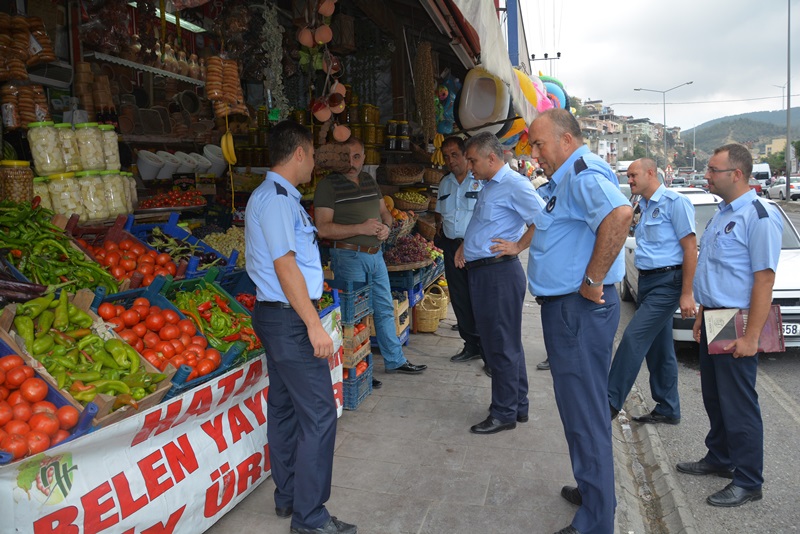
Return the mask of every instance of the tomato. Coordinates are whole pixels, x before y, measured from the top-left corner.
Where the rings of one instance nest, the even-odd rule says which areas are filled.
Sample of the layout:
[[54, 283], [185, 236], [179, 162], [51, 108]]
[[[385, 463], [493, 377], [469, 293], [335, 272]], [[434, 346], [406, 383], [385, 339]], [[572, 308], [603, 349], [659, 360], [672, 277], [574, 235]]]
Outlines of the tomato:
[[140, 337], [140, 339], [137, 339], [133, 346], [133, 347], [137, 352], [141, 352], [144, 348], [145, 346], [143, 341]]
[[120, 317], [123, 321], [126, 327], [131, 327], [136, 324], [140, 321], [140, 316], [136, 311], [132, 310], [128, 310], [123, 313]]
[[9, 396], [11, 392], [8, 388], [4, 386], [0, 386], [0, 400], [6, 400]]
[[120, 241], [118, 245], [120, 249], [125, 251], [130, 250], [134, 243], [135, 242], [131, 239], [126, 238], [121, 240]]
[[12, 407], [19, 403], [24, 402], [28, 402], [22, 397], [22, 393], [18, 389], [11, 392], [8, 397], [7, 401]]
[[99, 316], [103, 319], [107, 321], [117, 316], [116, 311], [114, 305], [108, 302], [106, 302], [101, 304], [98, 308], [97, 312]]
[[151, 314], [146, 317], [145, 322], [146, 327], [150, 330], [154, 332], [159, 332], [165, 325], [166, 321], [163, 315], [159, 313]]
[[158, 335], [151, 331], [148, 331], [143, 337], [142, 339], [146, 348], [154, 348], [161, 341]]
[[16, 434], [23, 435], [30, 431], [29, 425], [25, 422], [13, 419], [2, 428], [9, 434]]
[[186, 380], [186, 382], [188, 382], [199, 376], [197, 369], [193, 369], [187, 377]]
[[155, 264], [155, 260], [152, 256], [145, 254], [144, 254], [139, 257], [139, 266], [146, 265], [154, 266]]
[[126, 256], [121, 260], [119, 265], [128, 272], [134, 271], [137, 266], [136, 260]]
[[199, 357], [203, 357], [205, 353], [205, 349], [199, 345], [192, 343], [186, 347], [186, 351], [192, 352], [194, 353]]
[[4, 401], [0, 401], [0, 427], [5, 426], [8, 422], [12, 420], [13, 416], [13, 411], [11, 405]]
[[16, 388], [20, 387], [22, 383], [30, 377], [25, 370], [27, 368], [33, 370], [29, 367], [25, 366], [19, 366], [21, 367], [16, 367], [10, 370], [6, 373], [6, 385], [10, 388]]
[[34, 377], [25, 380], [20, 387], [20, 391], [22, 392], [22, 396], [30, 403], [35, 403], [43, 400], [47, 395], [49, 389], [47, 383], [40, 378]]
[[139, 338], [131, 329], [125, 329], [118, 333], [119, 335], [124, 341], [130, 345], [134, 345]]
[[119, 332], [123, 330], [125, 326], [124, 322], [121, 317], [114, 317], [106, 322], [111, 326], [115, 332]]
[[131, 329], [139, 338], [143, 337], [148, 331], [147, 327], [144, 322], [140, 322], [133, 326]]
[[43, 399], [42, 401], [35, 402], [32, 406], [32, 410], [34, 414], [44, 412], [55, 414], [56, 410], [57, 410], [56, 406], [52, 403]]
[[16, 367], [24, 365], [24, 360], [20, 356], [13, 354], [1, 357], [0, 360], [0, 370], [1, 370], [7, 373], [10, 370]]
[[0, 371], [0, 384], [3, 384], [5, 381], [5, 371], [1, 370]]
[[134, 300], [132, 305], [135, 306], [145, 306], [149, 308], [150, 306], [150, 302], [147, 298], [143, 297], [139, 297]]
[[31, 418], [33, 414], [31, 406], [29, 403], [23, 401], [11, 406], [14, 418], [14, 419], [19, 421], [26, 422]]
[[181, 319], [177, 324], [182, 333], [186, 334], [193, 337], [196, 333], [196, 328], [191, 320], [187, 319]]
[[168, 363], [172, 365], [175, 369], [179, 369], [181, 365], [187, 364], [186, 363], [186, 358], [180, 354], [169, 359]]
[[165, 365], [165, 361], [159, 359], [154, 353], [143, 357], [148, 361], [148, 362], [159, 370], [163, 370]]
[[219, 366], [221, 362], [221, 355], [218, 350], [213, 348], [208, 348], [210, 349], [205, 350], [205, 358], [210, 359], [216, 363], [216, 366]]
[[114, 251], [119, 249], [119, 247], [116, 243], [106, 240], [103, 244], [103, 248], [107, 251]]
[[180, 329], [176, 325], [172, 324], [167, 324], [159, 331], [159, 335], [160, 339], [165, 340], [169, 340], [176, 339], [180, 337]]
[[52, 447], [65, 440], [70, 437], [70, 433], [66, 430], [60, 429], [51, 440], [51, 447]]
[[142, 320], [149, 314], [149, 306], [146, 306], [136, 305], [131, 308], [131, 310], [136, 312], [139, 316], [141, 321]]
[[162, 310], [160, 307], [156, 306], [152, 306], [151, 305], [149, 314], [158, 314], [162, 312]]
[[201, 377], [214, 371], [217, 367], [217, 363], [212, 360], [208, 358], [203, 358], [197, 362], [196, 369]]
[[117, 318], [118, 317], [122, 315], [126, 310], [124, 306], [118, 304], [114, 306], [115, 308]]
[[1, 427], [0, 430], [0, 443], [7, 435], [8, 437], [8, 433], [4, 430]]
[[187, 346], [192, 343], [192, 337], [184, 333], [183, 332], [179, 338], [180, 342], [185, 346], [183, 347]]
[[180, 317], [176, 311], [170, 310], [165, 310], [162, 312], [167, 323], [175, 325], [180, 321]]
[[142, 284], [145, 288], [146, 287], [152, 284], [155, 278], [156, 277], [152, 274], [148, 274], [143, 276]]
[[146, 249], [145, 249], [144, 245], [143, 245], [139, 243], [133, 243], [131, 247], [130, 248], [130, 252], [136, 255], [136, 256], [140, 256], [145, 253]]
[[190, 343], [198, 345], [202, 348], [204, 349], [207, 347], [208, 343], [206, 338], [202, 336], [193, 336]]
[[171, 261], [171, 257], [169, 254], [165, 253], [159, 253], [155, 258], [155, 263], [160, 266], [164, 266]]
[[46, 450], [50, 447], [50, 438], [46, 433], [39, 431], [33, 430], [24, 437], [27, 443], [27, 452], [32, 455], [40, 453]]
[[124, 278], [127, 272], [125, 269], [120, 266], [117, 266], [110, 269], [110, 272], [115, 279], [120, 280]]
[[177, 271], [177, 265], [173, 262], [172, 261], [168, 263], [165, 266], [170, 275], [175, 275]]
[[24, 437], [21, 435], [13, 433], [9, 433], [0, 443], [0, 450], [10, 453], [15, 460], [24, 457], [28, 451], [28, 445]]
[[111, 251], [106, 254], [103, 264], [108, 267], [112, 268], [116, 267], [120, 264], [121, 258], [121, 254], [116, 251]]
[[169, 359], [173, 357], [176, 353], [175, 348], [170, 341], [160, 341], [155, 347], [156, 352], [161, 354], [164, 358]]
[[78, 422], [79, 416], [79, 412], [74, 406], [66, 405], [59, 408], [56, 412], [56, 417], [58, 418], [61, 428], [65, 430], [71, 430]]
[[180, 353], [184, 351], [185, 347], [183, 343], [178, 339], [174, 339], [169, 341], [173, 346], [175, 349], [176, 353]]
[[144, 263], [140, 263], [135, 270], [143, 275], [152, 275], [154, 271], [154, 267], [152, 264]]
[[33, 431], [39, 431], [44, 433], [49, 436], [54, 436], [60, 428], [60, 421], [54, 413], [42, 412], [33, 415], [28, 422], [29, 425]]

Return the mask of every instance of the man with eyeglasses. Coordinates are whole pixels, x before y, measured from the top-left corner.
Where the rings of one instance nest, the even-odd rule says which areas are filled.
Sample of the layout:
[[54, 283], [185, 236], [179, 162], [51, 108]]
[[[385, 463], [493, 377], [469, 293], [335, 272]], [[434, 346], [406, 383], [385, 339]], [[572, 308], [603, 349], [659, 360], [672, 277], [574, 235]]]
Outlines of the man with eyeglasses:
[[[702, 396], [711, 427], [704, 441], [708, 452], [700, 461], [680, 463], [676, 466], [679, 472], [694, 475], [714, 475], [733, 480], [726, 487], [706, 498], [709, 505], [721, 507], [734, 507], [762, 498], [763, 470], [763, 425], [756, 387], [759, 336], [766, 321], [772, 299], [772, 292], [781, 246], [783, 224], [778, 210], [757, 196], [748, 183], [752, 168], [752, 158], [748, 149], [740, 144], [729, 144], [716, 149], [710, 159], [706, 173], [711, 193], [718, 195], [724, 199], [703, 233], [693, 289], [699, 308], [693, 328], [694, 339], [699, 343]], [[720, 308], [749, 309], [746, 333], [726, 347], [731, 353], [709, 355], [703, 311]]]
[[687, 197], [667, 188], [658, 181], [656, 164], [652, 159], [644, 158], [632, 162], [627, 171], [631, 193], [643, 195], [639, 205], [641, 213], [635, 232], [636, 241], [635, 264], [639, 272], [638, 282], [637, 309], [626, 329], [616, 351], [609, 374], [608, 396], [612, 418], [616, 417], [630, 392], [645, 357], [650, 375], [650, 390], [656, 405], [650, 413], [632, 419], [639, 423], [655, 423], [678, 424], [681, 418], [678, 388], [678, 369], [672, 334], [672, 320], [676, 307], [680, 307], [682, 318], [695, 317], [695, 304], [692, 294], [692, 284], [697, 261], [697, 247], [695, 229], [695, 209]]

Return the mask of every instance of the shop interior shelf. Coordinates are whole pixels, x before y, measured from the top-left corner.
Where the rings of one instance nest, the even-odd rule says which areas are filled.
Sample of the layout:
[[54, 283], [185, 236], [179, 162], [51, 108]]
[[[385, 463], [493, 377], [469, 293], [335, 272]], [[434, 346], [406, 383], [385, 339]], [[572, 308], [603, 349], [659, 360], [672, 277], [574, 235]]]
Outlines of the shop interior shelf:
[[192, 78], [135, 62], [127, 60], [114, 56], [98, 52], [92, 52], [84, 54], [84, 58], [89, 59], [93, 58], [102, 61], [113, 63], [135, 69], [141, 71], [160, 75], [165, 77], [172, 78], [195, 85], [202, 86], [206, 85], [204, 81]]

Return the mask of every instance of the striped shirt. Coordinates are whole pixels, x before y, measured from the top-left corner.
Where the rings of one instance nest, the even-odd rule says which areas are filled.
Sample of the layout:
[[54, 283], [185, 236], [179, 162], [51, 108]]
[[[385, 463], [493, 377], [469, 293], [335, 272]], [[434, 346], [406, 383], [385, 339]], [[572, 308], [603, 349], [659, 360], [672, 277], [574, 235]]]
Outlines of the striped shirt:
[[[360, 224], [371, 218], [381, 221], [380, 210], [380, 204], [382, 197], [380, 189], [374, 178], [367, 173], [363, 172], [359, 176], [359, 183], [357, 184], [342, 174], [331, 174], [325, 177], [317, 186], [314, 199], [314, 208], [328, 208], [334, 210], [333, 222], [337, 224], [348, 225]], [[382, 242], [375, 236], [358, 235], [342, 240], [348, 243], [366, 246], [378, 246]]]

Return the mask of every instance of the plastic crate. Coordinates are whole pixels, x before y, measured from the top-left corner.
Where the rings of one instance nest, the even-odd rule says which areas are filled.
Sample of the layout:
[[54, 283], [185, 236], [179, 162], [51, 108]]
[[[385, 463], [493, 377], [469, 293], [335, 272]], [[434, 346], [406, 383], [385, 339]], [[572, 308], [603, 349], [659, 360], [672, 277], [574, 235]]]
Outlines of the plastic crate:
[[367, 370], [360, 375], [352, 378], [343, 378], [343, 387], [344, 409], [349, 410], [355, 410], [363, 402], [365, 398], [371, 394], [372, 390], [373, 366], [372, 355], [369, 354], [366, 360], [368, 364]]
[[394, 271], [388, 273], [391, 288], [397, 290], [409, 290], [422, 282], [422, 277], [424, 268], [419, 269], [402, 271]]
[[[145, 243], [150, 249], [148, 238], [155, 226], [160, 226], [162, 232], [171, 237], [180, 239], [191, 245], [198, 246], [203, 252], [210, 252], [226, 260], [226, 266], [215, 266], [221, 272], [233, 272], [237, 261], [239, 252], [234, 250], [229, 257], [217, 251], [178, 225], [179, 213], [172, 212], [166, 224], [145, 224], [135, 225], [133, 215], [128, 216], [124, 229]], [[193, 257], [188, 260], [188, 265], [184, 274], [185, 278], [195, 278], [204, 276], [209, 270], [199, 270], [199, 258]]]
[[[199, 385], [207, 382], [227, 372], [241, 363], [243, 363], [240, 357], [244, 350], [245, 346], [241, 343], [235, 343], [222, 356], [220, 366], [214, 371], [206, 375], [198, 377], [186, 383], [186, 379], [192, 371], [191, 367], [187, 365], [182, 365], [174, 375], [171, 380], [172, 386], [164, 396], [161, 402], [164, 402], [182, 394], [187, 391]], [[263, 354], [263, 349], [259, 349], [258, 355]]]
[[408, 301], [410, 307], [416, 306], [421, 301], [424, 296], [424, 286], [420, 283], [408, 290]]
[[351, 325], [358, 323], [363, 317], [372, 313], [372, 307], [370, 286], [369, 282], [354, 282], [339, 280], [326, 280], [330, 287], [338, 290], [339, 303], [341, 308], [341, 323]]
[[[92, 429], [92, 421], [98, 411], [98, 406], [93, 402], [89, 402], [80, 413], [77, 424], [72, 430], [70, 436], [60, 443], [65, 443], [89, 433]], [[57, 389], [53, 387], [45, 380], [48, 385], [48, 392], [44, 400], [51, 402], [58, 408], [71, 404]], [[12, 354], [16, 354], [4, 341], [0, 339], [0, 357]], [[0, 465], [5, 465], [12, 462], [12, 455], [8, 453], [0, 451]], [[40, 377], [38, 373], [34, 375]]]

